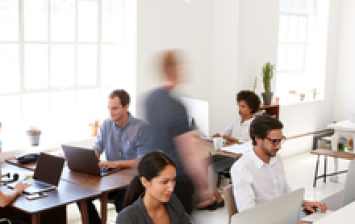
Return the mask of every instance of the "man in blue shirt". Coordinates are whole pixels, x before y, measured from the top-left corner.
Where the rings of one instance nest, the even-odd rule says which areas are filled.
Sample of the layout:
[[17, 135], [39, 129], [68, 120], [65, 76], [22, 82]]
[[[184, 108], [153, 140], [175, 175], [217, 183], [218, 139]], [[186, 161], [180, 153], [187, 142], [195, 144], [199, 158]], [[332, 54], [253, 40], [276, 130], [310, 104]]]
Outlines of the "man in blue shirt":
[[[148, 139], [147, 124], [143, 121], [134, 117], [128, 112], [130, 100], [130, 97], [126, 91], [122, 90], [115, 90], [109, 95], [108, 108], [111, 117], [108, 118], [101, 124], [96, 142], [93, 146], [93, 150], [94, 150], [98, 159], [100, 158], [100, 154], [105, 153], [107, 160], [99, 163], [100, 168], [115, 168], [119, 167], [124, 168], [129, 168], [137, 165], [140, 159], [143, 155], [143, 148], [145, 148]], [[126, 189], [122, 189], [117, 191], [109, 193], [108, 198], [114, 200], [117, 213], [121, 211], [123, 207], [124, 196]], [[88, 200], [88, 204], [89, 224], [99, 224], [101, 221], [97, 211], [91, 200]]]

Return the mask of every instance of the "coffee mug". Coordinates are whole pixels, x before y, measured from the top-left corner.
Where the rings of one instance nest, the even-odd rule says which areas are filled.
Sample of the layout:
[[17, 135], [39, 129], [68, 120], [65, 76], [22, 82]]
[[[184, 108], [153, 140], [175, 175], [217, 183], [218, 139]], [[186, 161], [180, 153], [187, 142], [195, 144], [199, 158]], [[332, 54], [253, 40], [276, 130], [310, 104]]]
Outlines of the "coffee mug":
[[224, 141], [225, 140], [221, 137], [217, 137], [213, 138], [214, 149], [215, 148], [217, 150], [221, 149], [223, 145]]

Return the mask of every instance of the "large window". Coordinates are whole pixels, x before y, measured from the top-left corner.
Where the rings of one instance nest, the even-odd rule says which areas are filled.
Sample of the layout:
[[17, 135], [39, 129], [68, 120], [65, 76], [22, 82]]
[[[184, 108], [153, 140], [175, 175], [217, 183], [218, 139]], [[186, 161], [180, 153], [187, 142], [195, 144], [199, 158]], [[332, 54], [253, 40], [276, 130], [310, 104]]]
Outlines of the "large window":
[[325, 79], [325, 61], [328, 14], [329, 1], [325, 0], [280, 0], [279, 30], [278, 49], [278, 60], [276, 66], [277, 70], [276, 85], [276, 95], [280, 97], [282, 103], [289, 103], [313, 100], [313, 92], [316, 92], [315, 100], [323, 98]]
[[132, 84], [130, 77], [124, 76], [124, 54], [123, 49], [124, 13], [123, 6], [124, 0], [0, 0], [0, 120], [3, 124], [4, 147], [25, 141], [25, 130], [34, 125], [42, 129], [42, 135], [43, 141], [47, 140], [56, 142], [88, 136], [87, 124], [97, 117], [105, 117], [107, 113], [107, 95], [112, 89], [119, 88], [129, 89]]

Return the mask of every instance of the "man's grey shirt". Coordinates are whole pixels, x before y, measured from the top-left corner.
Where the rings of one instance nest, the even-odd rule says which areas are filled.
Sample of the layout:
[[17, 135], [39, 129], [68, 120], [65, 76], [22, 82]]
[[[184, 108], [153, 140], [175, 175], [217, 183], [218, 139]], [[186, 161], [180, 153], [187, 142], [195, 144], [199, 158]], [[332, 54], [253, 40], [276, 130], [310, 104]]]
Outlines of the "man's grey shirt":
[[129, 117], [128, 121], [122, 127], [118, 127], [115, 122], [108, 118], [101, 124], [97, 138], [96, 142], [94, 143], [93, 148], [97, 150], [101, 154], [105, 152], [107, 161], [130, 160], [143, 157], [144, 156], [143, 149], [147, 147], [148, 135], [147, 124], [143, 121], [139, 119], [135, 118], [128, 112]]

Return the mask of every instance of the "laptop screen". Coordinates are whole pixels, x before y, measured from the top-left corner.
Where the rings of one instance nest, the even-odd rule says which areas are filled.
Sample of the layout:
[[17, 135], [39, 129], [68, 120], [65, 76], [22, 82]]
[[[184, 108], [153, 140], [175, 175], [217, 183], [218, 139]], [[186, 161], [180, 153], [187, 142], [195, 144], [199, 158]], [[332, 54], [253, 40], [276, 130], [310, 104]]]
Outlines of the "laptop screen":
[[34, 179], [53, 185], [58, 186], [65, 161], [64, 158], [51, 155], [43, 153], [40, 153], [36, 168], [34, 175]]

